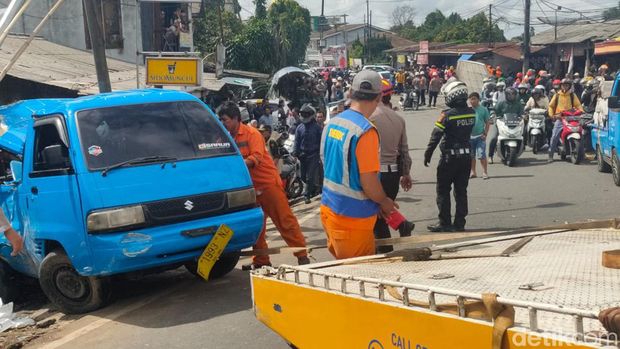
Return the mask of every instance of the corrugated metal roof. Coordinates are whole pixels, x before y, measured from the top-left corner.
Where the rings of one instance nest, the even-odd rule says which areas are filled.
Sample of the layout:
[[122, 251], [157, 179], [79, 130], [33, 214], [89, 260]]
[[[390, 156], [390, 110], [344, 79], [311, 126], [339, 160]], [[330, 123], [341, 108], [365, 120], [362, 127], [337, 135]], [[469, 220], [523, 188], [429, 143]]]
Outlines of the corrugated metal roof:
[[611, 20], [613, 21], [591, 23], [587, 21], [564, 25], [558, 25], [557, 30], [557, 40], [555, 37], [555, 31], [553, 27], [532, 37], [532, 45], [564, 44], [579, 43], [589, 40], [594, 41], [602, 41], [608, 39], [614, 38], [620, 35], [620, 20]]
[[[76, 91], [80, 94], [98, 94], [98, 82], [93, 57], [91, 52], [74, 49], [53, 43], [40, 38], [35, 38], [8, 73], [12, 76], [23, 79], [60, 87]], [[108, 57], [107, 62], [113, 91], [136, 89], [136, 65], [113, 59]], [[0, 67], [6, 66], [20, 46], [26, 40], [26, 36], [9, 35], [0, 48]], [[203, 87], [218, 92], [225, 83], [215, 78], [214, 74], [203, 73]], [[144, 85], [144, 67], [140, 66], [141, 85]]]

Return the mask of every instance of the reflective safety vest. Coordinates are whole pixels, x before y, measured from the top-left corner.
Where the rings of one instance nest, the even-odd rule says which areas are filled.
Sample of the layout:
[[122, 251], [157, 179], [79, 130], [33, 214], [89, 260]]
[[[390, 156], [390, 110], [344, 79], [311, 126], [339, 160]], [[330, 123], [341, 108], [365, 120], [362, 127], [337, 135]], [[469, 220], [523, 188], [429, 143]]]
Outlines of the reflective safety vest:
[[329, 120], [322, 135], [321, 148], [321, 156], [324, 166], [324, 179], [322, 199], [322, 204], [330, 208], [335, 214], [356, 218], [368, 218], [378, 213], [378, 205], [364, 194], [361, 184], [358, 163], [355, 156], [357, 144], [361, 136], [375, 127], [361, 114], [350, 109]]

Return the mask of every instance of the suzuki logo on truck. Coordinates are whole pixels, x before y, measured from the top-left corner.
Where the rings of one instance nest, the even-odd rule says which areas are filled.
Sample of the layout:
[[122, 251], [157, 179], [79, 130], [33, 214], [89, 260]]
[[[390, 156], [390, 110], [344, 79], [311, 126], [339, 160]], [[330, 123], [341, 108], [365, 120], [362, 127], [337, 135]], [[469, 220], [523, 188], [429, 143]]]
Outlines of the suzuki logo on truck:
[[191, 211], [194, 207], [194, 203], [192, 201], [188, 200], [184, 203], [184, 205], [185, 209], [189, 211]]

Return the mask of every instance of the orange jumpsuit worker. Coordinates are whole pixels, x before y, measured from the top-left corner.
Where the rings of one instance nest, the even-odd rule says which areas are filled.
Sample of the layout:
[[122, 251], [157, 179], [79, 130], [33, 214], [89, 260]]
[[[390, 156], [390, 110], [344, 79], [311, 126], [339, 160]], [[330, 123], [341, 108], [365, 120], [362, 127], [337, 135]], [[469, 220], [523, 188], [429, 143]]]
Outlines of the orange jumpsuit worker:
[[[231, 102], [225, 102], [218, 111], [218, 115], [221, 121], [233, 137], [248, 168], [257, 194], [257, 201], [265, 215], [265, 223], [268, 215], [289, 247], [306, 247], [306, 242], [298, 222], [291, 210], [286, 196], [282, 188], [282, 182], [273, 160], [266, 149], [263, 137], [259, 131], [242, 123], [240, 111], [237, 105]], [[256, 255], [252, 264], [243, 266], [244, 270], [256, 269], [271, 263], [268, 255]], [[253, 249], [267, 249], [266, 234], [266, 224], [264, 224], [263, 229]], [[298, 264], [309, 264], [309, 260], [306, 251], [300, 251], [295, 253], [298, 259]]]
[[364, 70], [355, 76], [351, 89], [351, 107], [329, 121], [324, 129], [321, 144], [321, 155], [324, 165], [324, 181], [321, 210], [321, 220], [327, 235], [329, 251], [338, 259], [370, 255], [375, 254], [375, 242], [373, 230], [378, 214], [387, 217], [398, 207], [385, 193], [379, 180], [380, 162], [378, 133], [374, 126], [368, 119], [374, 112], [382, 98], [382, 77], [372, 70]]

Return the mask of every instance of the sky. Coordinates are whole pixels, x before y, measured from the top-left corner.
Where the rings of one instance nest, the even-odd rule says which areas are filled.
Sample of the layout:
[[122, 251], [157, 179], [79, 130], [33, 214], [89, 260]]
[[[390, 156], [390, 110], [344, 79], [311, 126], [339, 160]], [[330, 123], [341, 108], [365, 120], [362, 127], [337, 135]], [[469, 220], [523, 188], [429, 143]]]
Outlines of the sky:
[[[523, 0], [471, 0], [467, 1], [457, 0], [369, 0], [369, 6], [372, 13], [372, 24], [387, 29], [392, 26], [391, 15], [395, 8], [401, 5], [408, 5], [413, 7], [416, 13], [415, 24], [417, 25], [423, 22], [427, 14], [437, 9], [441, 10], [446, 15], [452, 12], [456, 12], [467, 18], [481, 11], [488, 15], [488, 5], [493, 4], [493, 15], [495, 19], [502, 18], [498, 24], [504, 32], [507, 39], [521, 34], [523, 30], [524, 4]], [[579, 10], [585, 18], [598, 19], [594, 16], [601, 13], [601, 8], [613, 7], [618, 5], [617, 0], [532, 0], [531, 15], [535, 31], [539, 32], [550, 28], [549, 26], [540, 24], [538, 17], [547, 17], [554, 21], [555, 17], [554, 9], [559, 5], [564, 7], [558, 14], [558, 20], [580, 17]], [[337, 15], [348, 14], [347, 21], [351, 23], [363, 23], [366, 9], [366, 0], [325, 0], [325, 15]], [[320, 15], [321, 9], [321, 0], [296, 0], [303, 6], [309, 9], [311, 15]], [[246, 18], [252, 15], [254, 11], [254, 5], [252, 0], [239, 0], [242, 9], [242, 17]]]

